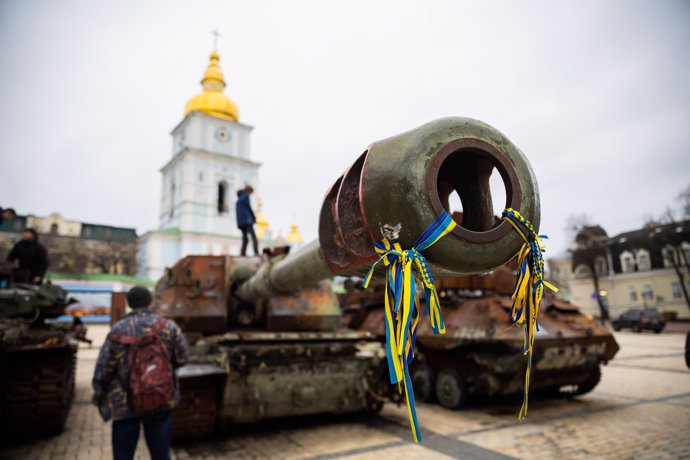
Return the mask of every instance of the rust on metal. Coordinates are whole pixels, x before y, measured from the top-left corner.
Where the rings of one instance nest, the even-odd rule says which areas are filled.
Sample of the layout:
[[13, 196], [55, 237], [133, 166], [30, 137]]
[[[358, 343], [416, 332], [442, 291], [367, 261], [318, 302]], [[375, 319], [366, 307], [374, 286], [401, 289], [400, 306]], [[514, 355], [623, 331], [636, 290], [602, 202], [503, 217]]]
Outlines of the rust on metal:
[[364, 221], [362, 205], [360, 198], [361, 190], [360, 185], [364, 162], [368, 151], [365, 151], [344, 174], [337, 198], [335, 215], [338, 223], [337, 228], [346, 250], [352, 254], [358, 263], [372, 261], [377, 257], [371, 243], [371, 238]]
[[332, 330], [343, 326], [338, 301], [328, 282], [324, 281], [314, 286], [308, 286], [299, 291], [299, 295], [276, 297], [268, 300], [267, 328], [272, 331], [287, 330], [297, 330], [301, 331], [312, 330]]

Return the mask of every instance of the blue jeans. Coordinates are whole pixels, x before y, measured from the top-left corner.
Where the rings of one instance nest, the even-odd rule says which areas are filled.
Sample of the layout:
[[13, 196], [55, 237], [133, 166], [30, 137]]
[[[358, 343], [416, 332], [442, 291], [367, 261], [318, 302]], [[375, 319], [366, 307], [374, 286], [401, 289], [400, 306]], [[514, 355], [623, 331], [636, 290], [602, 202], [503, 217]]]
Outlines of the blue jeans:
[[257, 238], [252, 224], [248, 225], [244, 225], [239, 227], [242, 233], [242, 239], [241, 256], [245, 256], [248, 242], [248, 236], [251, 236], [252, 240], [253, 247], [254, 253], [257, 257], [259, 255]]
[[152, 460], [170, 460], [170, 446], [172, 434], [171, 410], [168, 409], [142, 416], [113, 421], [112, 429], [113, 460], [132, 460], [137, 446], [141, 424], [143, 423], [146, 443]]

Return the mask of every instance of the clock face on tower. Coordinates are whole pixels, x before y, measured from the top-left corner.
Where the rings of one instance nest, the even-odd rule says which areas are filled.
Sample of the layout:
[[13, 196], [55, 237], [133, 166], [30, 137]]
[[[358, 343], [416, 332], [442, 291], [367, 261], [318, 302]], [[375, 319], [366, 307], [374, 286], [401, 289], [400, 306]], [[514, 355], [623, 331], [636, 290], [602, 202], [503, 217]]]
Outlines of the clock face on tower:
[[230, 135], [227, 129], [223, 127], [221, 127], [217, 129], [216, 133], [216, 137], [219, 141], [224, 142], [228, 141], [230, 137]]

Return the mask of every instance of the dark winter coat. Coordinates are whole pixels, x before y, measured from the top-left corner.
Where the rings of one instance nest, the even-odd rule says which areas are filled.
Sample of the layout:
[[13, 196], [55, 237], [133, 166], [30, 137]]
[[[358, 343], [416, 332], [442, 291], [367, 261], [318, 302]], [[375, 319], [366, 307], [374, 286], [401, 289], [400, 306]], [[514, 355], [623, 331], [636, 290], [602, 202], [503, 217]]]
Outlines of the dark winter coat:
[[28, 272], [30, 282], [35, 277], [43, 278], [46, 272], [49, 263], [46, 249], [43, 245], [36, 241], [31, 241], [21, 240], [15, 244], [8, 256], [7, 260], [11, 262], [18, 261], [20, 270]]
[[[94, 372], [92, 383], [94, 391], [93, 402], [98, 405], [102, 418], [106, 421], [110, 419], [119, 420], [137, 416], [130, 409], [128, 405], [126, 388], [129, 377], [128, 354], [130, 346], [121, 344], [111, 339], [113, 334], [118, 334], [138, 337], [150, 332], [153, 327], [161, 317], [148, 308], [138, 308], [117, 322], [112, 328], [101, 348]], [[161, 336], [170, 353], [172, 367], [176, 369], [187, 363], [189, 345], [184, 335], [174, 321], [166, 320]], [[178, 404], [180, 395], [178, 390], [174, 400], [169, 402], [171, 408]]]
[[250, 204], [249, 195], [245, 190], [241, 190], [237, 192], [238, 199], [236, 205], [236, 212], [237, 224], [238, 228], [248, 225], [253, 225], [256, 221], [255, 216]]

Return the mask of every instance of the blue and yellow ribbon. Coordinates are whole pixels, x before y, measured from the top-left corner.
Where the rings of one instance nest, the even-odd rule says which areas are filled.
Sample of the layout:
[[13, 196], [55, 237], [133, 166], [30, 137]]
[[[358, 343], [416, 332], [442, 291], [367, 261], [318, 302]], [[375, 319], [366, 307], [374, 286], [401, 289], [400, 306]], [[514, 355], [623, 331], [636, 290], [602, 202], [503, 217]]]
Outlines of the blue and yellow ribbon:
[[386, 349], [391, 384], [397, 384], [399, 389], [402, 382], [406, 399], [410, 424], [415, 442], [422, 442], [415, 407], [414, 395], [408, 367], [412, 362], [418, 324], [421, 314], [417, 292], [415, 272], [420, 275], [426, 298], [426, 312], [430, 317], [432, 330], [436, 334], [445, 334], [445, 326], [436, 289], [426, 259], [420, 252], [430, 247], [453, 229], [457, 225], [447, 212], [443, 211], [440, 215], [415, 243], [411, 249], [403, 250], [398, 242], [392, 244], [385, 237], [380, 243], [374, 243], [376, 252], [380, 255], [380, 259], [372, 265], [363, 282], [364, 289], [368, 286], [378, 263], [382, 261], [387, 268], [385, 298]]
[[519, 415], [520, 420], [524, 419], [527, 412], [529, 387], [534, 341], [536, 334], [539, 329], [537, 317], [545, 286], [557, 293], [557, 288], [544, 280], [544, 262], [543, 255], [545, 248], [542, 243], [547, 236], [537, 234], [529, 221], [517, 211], [511, 208], [506, 208], [502, 214], [502, 218], [511, 224], [524, 240], [523, 244], [518, 254], [518, 273], [512, 296], [513, 303], [511, 315], [515, 324], [524, 329], [524, 342], [523, 353], [528, 356], [523, 403]]

